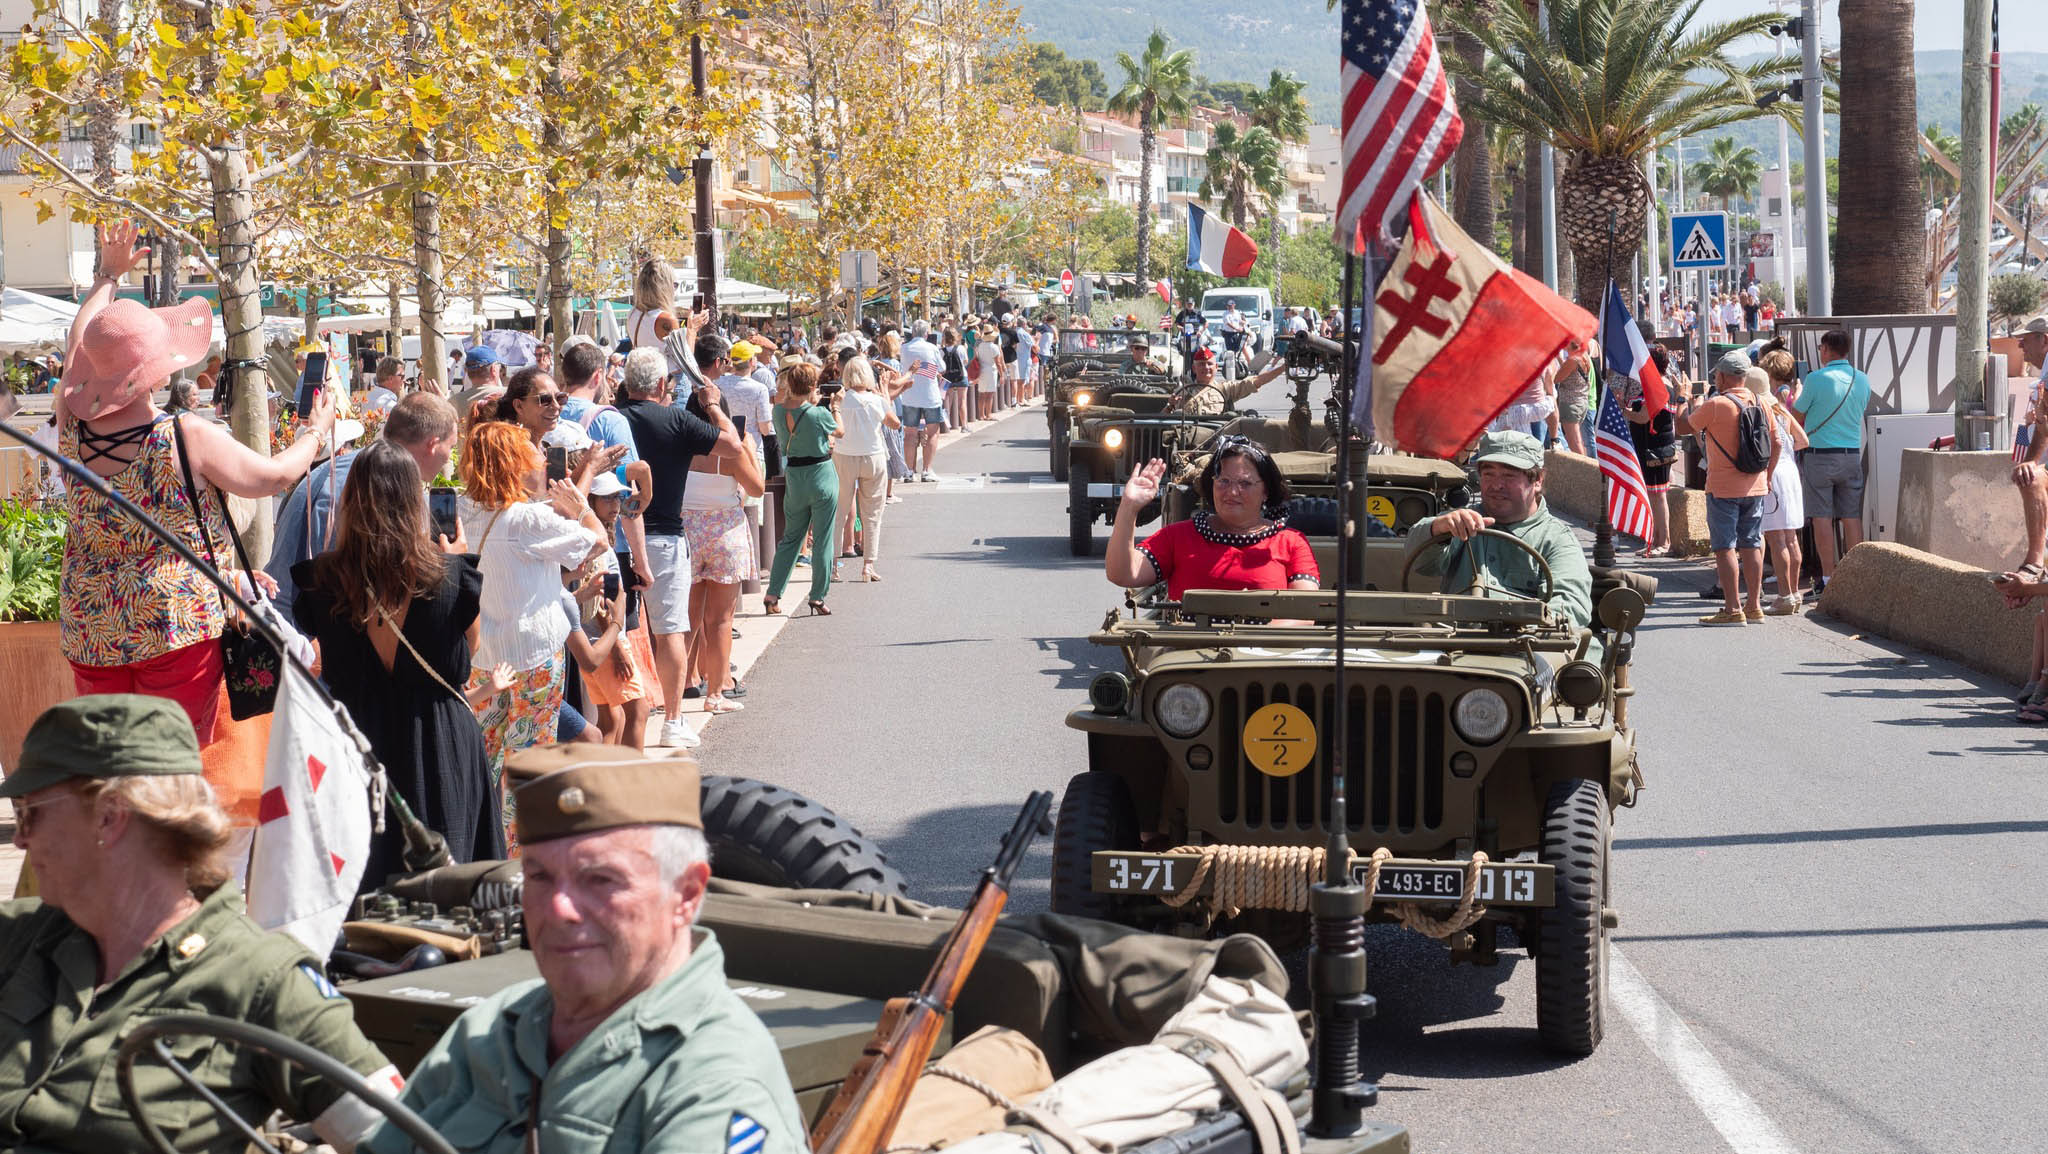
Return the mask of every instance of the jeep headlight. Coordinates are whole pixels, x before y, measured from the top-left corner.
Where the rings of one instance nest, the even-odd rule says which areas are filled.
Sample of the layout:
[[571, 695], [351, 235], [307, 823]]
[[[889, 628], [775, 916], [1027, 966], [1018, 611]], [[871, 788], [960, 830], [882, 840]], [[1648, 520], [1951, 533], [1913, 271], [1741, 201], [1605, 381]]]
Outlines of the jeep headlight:
[[1459, 698], [1453, 707], [1452, 718], [1454, 726], [1464, 739], [1475, 745], [1486, 745], [1498, 740], [1507, 732], [1512, 720], [1512, 712], [1506, 699], [1494, 690], [1481, 688], [1469, 691]]
[[1182, 738], [1190, 738], [1202, 732], [1208, 724], [1211, 713], [1211, 703], [1207, 694], [1195, 686], [1188, 684], [1169, 686], [1156, 700], [1154, 710], [1159, 724], [1171, 735]]
[[1103, 441], [1106, 448], [1113, 450], [1120, 449], [1125, 439], [1122, 431], [1117, 429], [1110, 429], [1104, 434]]
[[1071, 400], [1074, 407], [1087, 407], [1093, 402], [1093, 394], [1089, 391], [1083, 390], [1073, 393]]

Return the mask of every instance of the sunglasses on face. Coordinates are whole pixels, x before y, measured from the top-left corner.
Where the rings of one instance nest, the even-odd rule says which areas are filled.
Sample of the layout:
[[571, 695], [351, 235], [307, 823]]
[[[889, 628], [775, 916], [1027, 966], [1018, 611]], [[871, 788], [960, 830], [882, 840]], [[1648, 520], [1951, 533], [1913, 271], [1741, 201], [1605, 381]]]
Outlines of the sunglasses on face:
[[559, 408], [563, 403], [563, 395], [559, 393], [535, 393], [526, 398], [531, 402], [542, 406]]
[[30, 835], [36, 822], [35, 811], [64, 800], [78, 796], [68, 792], [35, 802], [26, 802], [20, 799], [12, 799], [14, 822], [18, 834], [24, 836]]

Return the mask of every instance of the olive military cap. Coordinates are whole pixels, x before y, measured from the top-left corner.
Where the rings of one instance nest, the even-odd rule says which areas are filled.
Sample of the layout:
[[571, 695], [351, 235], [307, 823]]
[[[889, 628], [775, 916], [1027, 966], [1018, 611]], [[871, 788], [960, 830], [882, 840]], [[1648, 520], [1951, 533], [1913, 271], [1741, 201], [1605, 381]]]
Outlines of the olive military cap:
[[1498, 462], [1529, 471], [1541, 471], [1546, 463], [1543, 446], [1530, 434], [1516, 430], [1503, 430], [1488, 433], [1481, 437], [1471, 461], [1473, 467], [1489, 462]]
[[18, 763], [0, 783], [0, 797], [18, 797], [74, 779], [100, 779], [131, 775], [200, 774], [203, 768], [194, 728], [182, 707], [165, 698], [131, 694], [87, 695], [54, 705], [36, 719], [25, 738]]
[[531, 747], [507, 758], [505, 768], [515, 797], [515, 827], [522, 845], [631, 825], [674, 824], [702, 829], [699, 774], [695, 760], [682, 750], [643, 751], [629, 747], [561, 742]]

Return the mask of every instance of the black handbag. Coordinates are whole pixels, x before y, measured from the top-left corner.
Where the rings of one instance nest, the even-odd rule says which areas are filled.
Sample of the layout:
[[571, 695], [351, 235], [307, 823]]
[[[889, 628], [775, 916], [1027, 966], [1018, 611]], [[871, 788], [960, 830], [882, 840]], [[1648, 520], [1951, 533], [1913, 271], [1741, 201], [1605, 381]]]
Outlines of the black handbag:
[[[239, 618], [223, 593], [221, 601], [230, 618], [218, 640], [232, 718], [241, 721], [273, 711], [282, 673], [283, 659], [277, 648], [248, 622]], [[189, 460], [179, 418], [173, 416], [174, 436], [188, 497], [206, 549], [208, 562], [218, 569], [218, 563]], [[222, 496], [223, 520], [242, 570], [254, 572]], [[267, 599], [251, 578], [253, 602], [260, 605]]]

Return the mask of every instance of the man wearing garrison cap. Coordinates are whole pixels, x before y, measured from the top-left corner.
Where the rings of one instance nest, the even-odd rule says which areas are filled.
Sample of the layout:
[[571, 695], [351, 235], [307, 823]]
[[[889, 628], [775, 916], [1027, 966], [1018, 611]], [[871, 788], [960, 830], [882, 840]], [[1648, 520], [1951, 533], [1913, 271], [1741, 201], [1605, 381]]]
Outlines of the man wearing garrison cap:
[[[566, 743], [534, 747], [507, 759], [523, 863], [525, 931], [542, 979], [513, 986], [466, 1011], [415, 1069], [402, 1100], [460, 1149], [505, 1154], [527, 1151], [782, 1153], [807, 1149], [802, 1120], [775, 1043], [765, 1027], [726, 985], [720, 946], [712, 933], [693, 929], [710, 875], [695, 762], [680, 751]], [[388, 1124], [358, 1149], [384, 1154], [413, 1148], [403, 1133]]]

